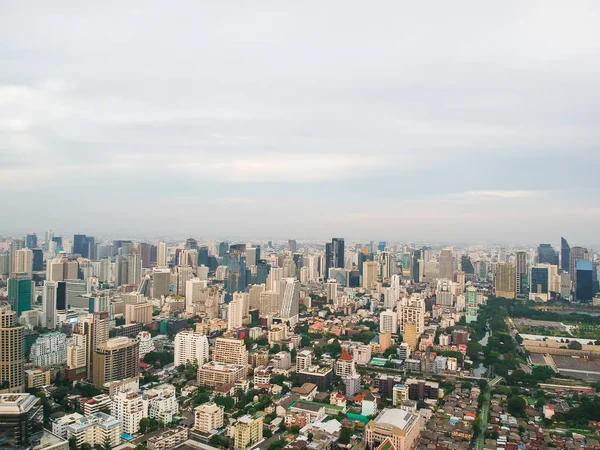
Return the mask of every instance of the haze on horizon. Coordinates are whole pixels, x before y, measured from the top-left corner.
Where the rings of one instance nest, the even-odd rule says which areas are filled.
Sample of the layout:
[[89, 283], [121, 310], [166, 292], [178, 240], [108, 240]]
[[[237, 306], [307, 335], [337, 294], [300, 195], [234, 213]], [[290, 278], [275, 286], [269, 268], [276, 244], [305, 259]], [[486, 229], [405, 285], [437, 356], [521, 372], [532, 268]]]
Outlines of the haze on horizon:
[[495, 4], [472, 1], [416, 3], [380, 2], [375, 9], [362, 2], [199, 2], [184, 6], [155, 1], [107, 2], [29, 2], [6, 0], [0, 6], [0, 192], [3, 208], [0, 231], [11, 232], [47, 229], [149, 235], [320, 237], [337, 236], [464, 242], [552, 242], [564, 234], [571, 244], [596, 242], [596, 225], [600, 219], [599, 145], [600, 89], [600, 4], [596, 2], [510, 1]]

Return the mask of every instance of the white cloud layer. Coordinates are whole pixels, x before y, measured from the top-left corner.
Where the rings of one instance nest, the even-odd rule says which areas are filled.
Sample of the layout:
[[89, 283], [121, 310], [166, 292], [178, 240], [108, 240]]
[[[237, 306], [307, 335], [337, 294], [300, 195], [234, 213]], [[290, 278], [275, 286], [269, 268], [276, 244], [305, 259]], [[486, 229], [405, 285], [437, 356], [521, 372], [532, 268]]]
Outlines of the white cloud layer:
[[600, 30], [597, 26], [600, 4], [592, 1], [558, 2], [508, 1], [497, 5], [472, 1], [421, 3], [380, 2], [375, 9], [355, 0], [342, 3], [220, 2], [167, 5], [158, 1], [80, 3], [69, 0], [48, 3], [7, 0], [0, 7], [0, 192], [5, 210], [27, 210], [19, 214], [4, 214], [0, 231], [23, 232], [51, 227], [70, 231], [216, 234], [296, 236], [342, 235], [386, 239], [557, 241], [562, 233], [575, 242], [594, 242], [599, 203], [600, 129], [597, 125], [600, 112]]

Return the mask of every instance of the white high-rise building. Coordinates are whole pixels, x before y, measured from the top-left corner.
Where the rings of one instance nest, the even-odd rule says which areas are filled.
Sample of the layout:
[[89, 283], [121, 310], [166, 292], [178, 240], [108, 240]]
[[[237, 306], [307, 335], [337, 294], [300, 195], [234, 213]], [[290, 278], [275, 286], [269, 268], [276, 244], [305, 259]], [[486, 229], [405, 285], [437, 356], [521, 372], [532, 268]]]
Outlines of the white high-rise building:
[[232, 330], [241, 327], [243, 323], [243, 306], [241, 301], [237, 300], [232, 300], [228, 305], [228, 317], [227, 315], [228, 323], [228, 330]]
[[33, 270], [33, 251], [30, 249], [20, 249], [15, 252], [15, 272], [20, 273], [27, 273], [31, 278]]
[[326, 284], [326, 293], [327, 301], [328, 303], [332, 303], [337, 306], [338, 288], [338, 284], [336, 280], [334, 279], [329, 279]]
[[296, 278], [283, 278], [280, 283], [281, 308], [280, 317], [285, 320], [289, 320], [291, 326], [295, 326], [298, 320], [299, 312], [300, 283]]
[[200, 366], [209, 360], [209, 344], [207, 336], [190, 331], [182, 331], [176, 334], [174, 342], [174, 363], [175, 367], [189, 363], [196, 363]]
[[414, 323], [417, 338], [423, 333], [425, 326], [424, 320], [426, 309], [424, 300], [419, 297], [413, 297], [410, 299], [404, 299], [398, 303], [397, 311], [398, 313], [398, 319], [400, 323], [400, 330], [403, 334], [405, 330], [405, 324], [408, 322]]
[[179, 407], [176, 394], [176, 389], [173, 385], [167, 384], [163, 384], [152, 388], [143, 392], [144, 400], [147, 404], [148, 417], [154, 419], [158, 420], [166, 424], [171, 423], [174, 416], [178, 415]]
[[157, 266], [162, 267], [167, 266], [167, 262], [168, 254], [167, 246], [165, 242], [162, 241], [158, 243], [157, 250]]
[[146, 331], [142, 331], [138, 333], [137, 338], [139, 342], [139, 355], [140, 359], [143, 359], [145, 355], [155, 350], [155, 346], [151, 336], [150, 332]]
[[276, 267], [272, 267], [267, 278], [266, 286], [266, 290], [270, 291], [274, 291], [280, 294], [280, 282], [283, 277], [283, 268]]
[[398, 320], [397, 314], [391, 310], [387, 310], [380, 313], [380, 332], [389, 332], [392, 334], [397, 334]]
[[148, 417], [148, 403], [146, 402], [141, 394], [132, 392], [119, 392], [111, 397], [111, 415], [121, 422], [122, 428], [122, 433], [134, 435], [139, 431], [139, 426], [141, 419]]
[[67, 338], [65, 334], [60, 332], [51, 332], [39, 336], [32, 346], [31, 349], [30, 360], [38, 367], [65, 363], [67, 359]]
[[142, 262], [139, 254], [137, 251], [133, 251], [127, 256], [128, 262], [128, 283], [136, 286], [140, 286], [142, 274]]
[[42, 315], [43, 319], [43, 327], [52, 330], [56, 329], [58, 317], [57, 316], [57, 290], [58, 286], [57, 282], [51, 281], [44, 281], [43, 298], [43, 307], [42, 305], [43, 313]]
[[87, 337], [85, 334], [73, 333], [71, 344], [67, 348], [67, 369], [73, 369], [86, 367], [87, 361]]
[[312, 362], [313, 356], [312, 352], [309, 350], [303, 350], [297, 353], [296, 362], [296, 372], [300, 372], [307, 369], [312, 366]]
[[249, 291], [249, 309], [260, 309], [260, 305], [261, 293], [265, 292], [266, 288], [266, 284], [261, 284], [257, 285], [252, 285]]
[[260, 293], [260, 301], [259, 312], [261, 317], [272, 314], [275, 314], [279, 312], [281, 308], [281, 297], [277, 292], [273, 291], [266, 291]]

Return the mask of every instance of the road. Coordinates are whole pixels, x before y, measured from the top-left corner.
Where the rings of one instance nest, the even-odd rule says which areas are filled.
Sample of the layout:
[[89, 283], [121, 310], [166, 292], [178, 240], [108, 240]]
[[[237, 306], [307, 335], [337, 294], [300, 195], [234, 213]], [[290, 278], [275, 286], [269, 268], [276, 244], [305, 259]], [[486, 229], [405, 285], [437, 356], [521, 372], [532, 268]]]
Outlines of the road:
[[475, 450], [483, 450], [485, 442], [485, 433], [487, 429], [489, 417], [489, 403], [490, 397], [489, 390], [486, 389], [484, 399], [479, 417], [480, 417], [481, 421], [481, 430], [480, 434], [477, 438], [475, 444]]

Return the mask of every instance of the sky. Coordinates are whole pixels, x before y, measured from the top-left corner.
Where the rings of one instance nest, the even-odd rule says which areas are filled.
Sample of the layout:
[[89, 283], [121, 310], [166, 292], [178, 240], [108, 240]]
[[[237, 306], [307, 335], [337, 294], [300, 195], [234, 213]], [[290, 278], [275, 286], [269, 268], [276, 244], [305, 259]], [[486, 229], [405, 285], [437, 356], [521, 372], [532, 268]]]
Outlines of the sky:
[[558, 242], [562, 234], [572, 243], [596, 243], [600, 215], [600, 26], [599, 1], [451, 1], [366, 3], [362, 1], [221, 1], [217, 2], [109, 1], [100, 2], [3, 0], [0, 7], [0, 232], [40, 231], [49, 228], [66, 232], [220, 236], [229, 235], [300, 239], [337, 236], [352, 238], [478, 242]]

